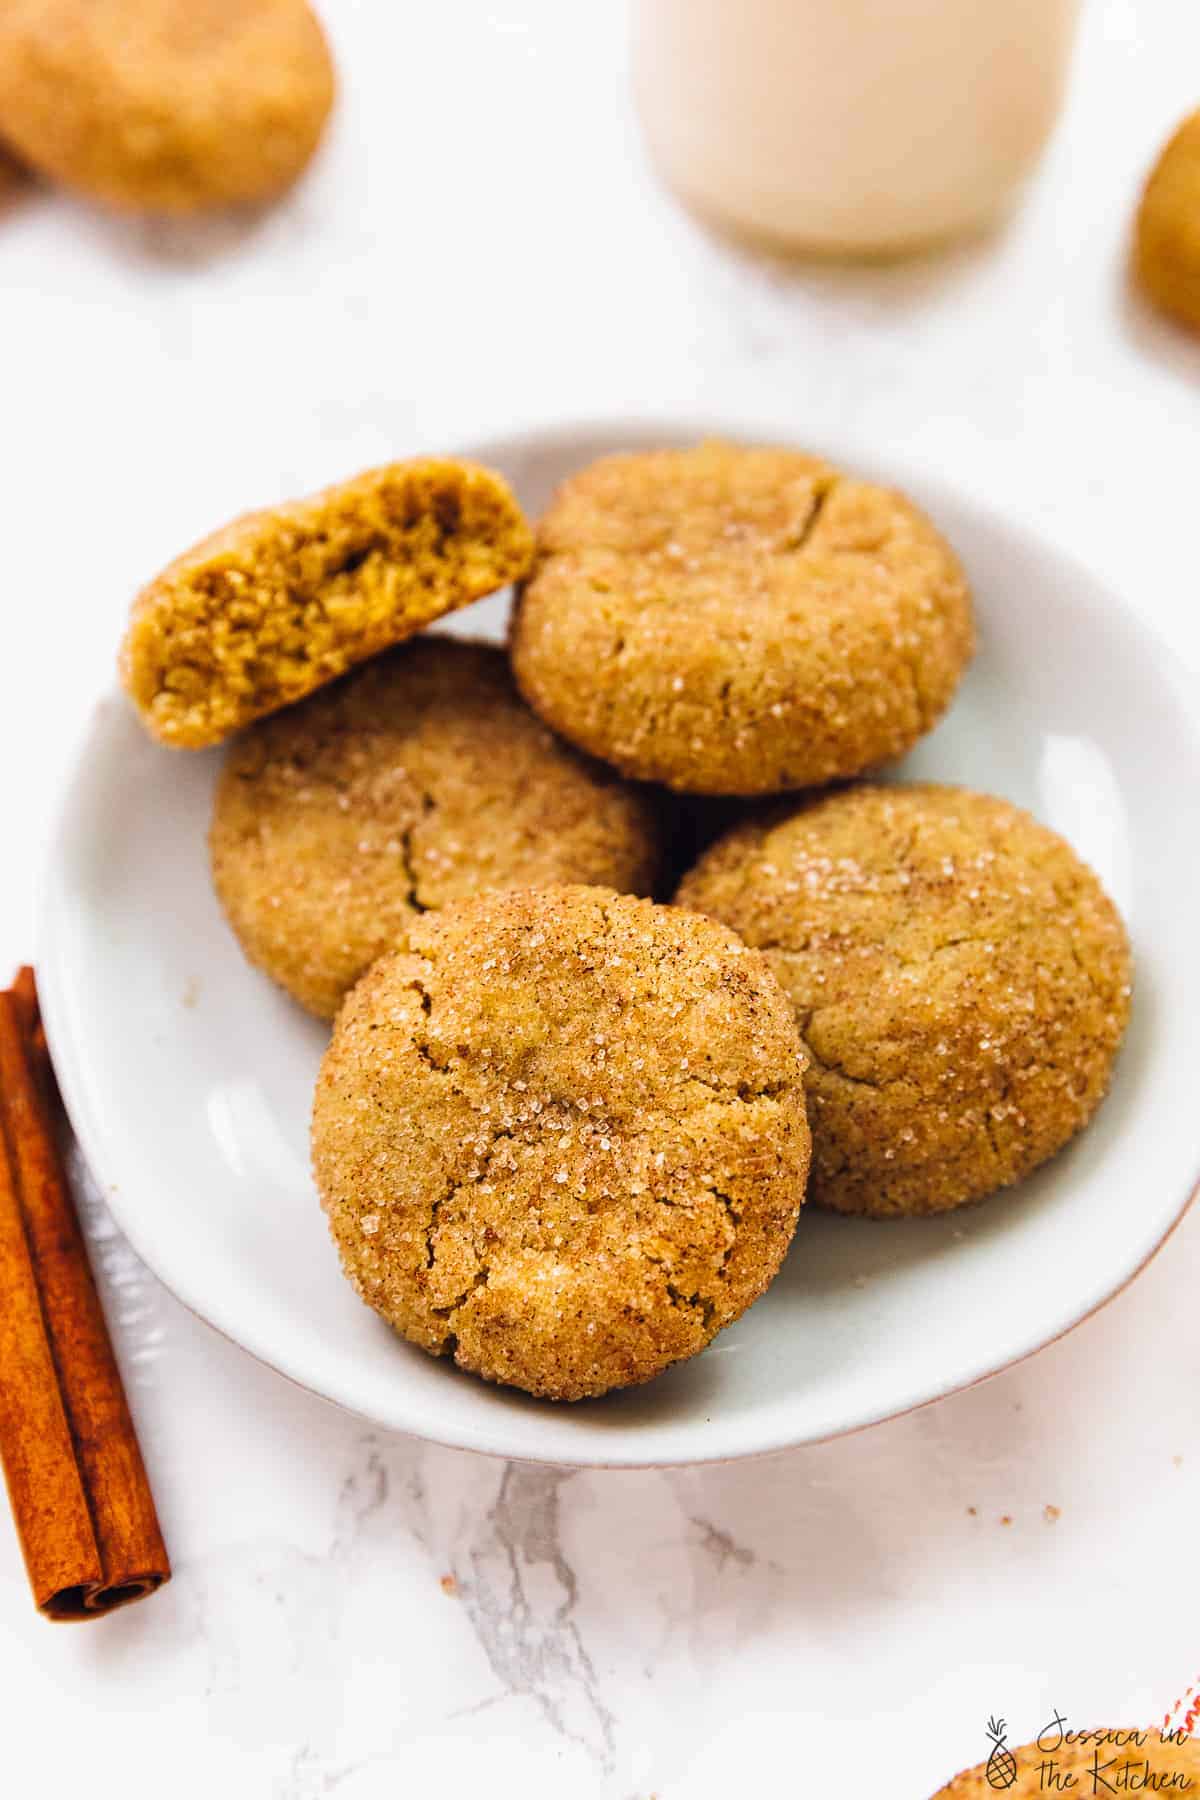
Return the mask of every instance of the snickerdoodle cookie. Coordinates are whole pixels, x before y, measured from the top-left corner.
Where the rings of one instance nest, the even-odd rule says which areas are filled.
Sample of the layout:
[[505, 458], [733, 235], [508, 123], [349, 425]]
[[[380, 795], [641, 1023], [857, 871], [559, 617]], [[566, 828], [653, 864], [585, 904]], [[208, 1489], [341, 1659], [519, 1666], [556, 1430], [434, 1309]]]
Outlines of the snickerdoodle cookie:
[[563, 744], [520, 702], [503, 651], [448, 638], [424, 637], [369, 664], [308, 700], [254, 726], [231, 746], [216, 793], [210, 843], [217, 894], [248, 956], [313, 1012], [332, 1017], [345, 991], [382, 952], [396, 946], [415, 915], [484, 889], [569, 881], [647, 893], [657, 862], [657, 812], [647, 796]]
[[845, 476], [818, 458], [786, 450], [707, 443], [696, 448], [606, 457], [565, 482], [538, 528], [535, 562], [514, 614], [511, 651], [518, 683], [532, 706], [566, 737], [633, 776], [696, 792], [749, 795], [805, 786], [853, 775], [904, 752], [937, 721], [954, 692], [974, 644], [967, 586], [956, 558], [926, 518], [900, 494]]
[[1009, 1800], [1042, 1800], [1049, 1793], [1070, 1793], [1081, 1796], [1144, 1792], [1180, 1794], [1200, 1792], [1200, 1742], [1189, 1736], [1171, 1737], [1152, 1727], [1072, 1731], [1069, 1743], [1063, 1733], [1049, 1741], [1058, 1747], [1043, 1748], [1044, 1738], [993, 1758], [959, 1774], [931, 1800], [994, 1800], [999, 1792]]
[[489, 469], [452, 460], [420, 459], [385, 465], [305, 499], [243, 516], [176, 559], [136, 599], [119, 661], [122, 679], [151, 734], [174, 747], [198, 748], [218, 743], [251, 722], [301, 698], [362, 660], [415, 633], [431, 621], [503, 586], [525, 572], [532, 550], [531, 534], [506, 483]]
[[702, 1348], [761, 1294], [776, 1273], [797, 1222], [809, 1160], [801, 1046], [789, 1004], [763, 959], [717, 922], [594, 887], [570, 886], [488, 894], [413, 921], [403, 949], [377, 963], [346, 999], [319, 1076], [313, 1115], [314, 1173], [346, 1271], [366, 1301], [412, 1342], [483, 1376], [549, 1398], [573, 1400], [643, 1381]]
[[7, 0], [0, 8], [0, 118], [7, 141], [38, 171], [84, 195], [120, 209], [182, 215], [207, 207], [267, 200], [294, 182], [318, 145], [334, 96], [334, 73], [324, 34], [305, 0]]
[[1144, 290], [1159, 307], [1196, 331], [1200, 329], [1200, 110], [1185, 119], [1163, 150], [1148, 179], [1136, 220], [1135, 267]]
[[1063, 840], [1006, 801], [952, 787], [863, 785], [737, 827], [715, 845], [681, 884], [677, 900], [724, 920], [765, 955], [793, 1003], [812, 1062], [808, 1080], [814, 1152], [811, 1198], [826, 1207], [881, 1216], [942, 1212], [1026, 1175], [1086, 1125], [1106, 1090], [1130, 1006], [1130, 955], [1121, 919], [1096, 878]]

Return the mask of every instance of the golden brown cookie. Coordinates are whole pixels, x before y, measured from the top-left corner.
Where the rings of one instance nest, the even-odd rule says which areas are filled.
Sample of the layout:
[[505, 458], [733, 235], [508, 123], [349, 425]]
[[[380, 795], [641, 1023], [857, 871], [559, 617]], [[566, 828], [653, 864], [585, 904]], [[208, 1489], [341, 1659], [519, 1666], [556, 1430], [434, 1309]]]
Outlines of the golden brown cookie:
[[814, 1150], [811, 1199], [828, 1208], [883, 1217], [939, 1212], [976, 1199], [1031, 1172], [1085, 1125], [1104, 1095], [1129, 1012], [1131, 970], [1125, 928], [1098, 881], [1062, 839], [1007, 802], [957, 787], [857, 786], [742, 825], [718, 842], [681, 884], [677, 900], [721, 919], [762, 950], [792, 1001], [812, 1063], [808, 1083]]
[[334, 98], [334, 73], [324, 35], [306, 0], [7, 0], [0, 8], [0, 115], [7, 140], [35, 169], [72, 189], [118, 209], [176, 214], [273, 197], [294, 182], [317, 146]]
[[597, 888], [568, 886], [485, 895], [413, 921], [403, 950], [378, 962], [346, 999], [319, 1076], [313, 1116], [314, 1172], [345, 1270], [365, 1300], [412, 1342], [483, 1376], [548, 1398], [573, 1400], [644, 1381], [702, 1348], [761, 1294], [776, 1273], [795, 1228], [809, 1161], [801, 1049], [789, 1005], [763, 960], [718, 923]]
[[[1057, 1731], [1047, 1741], [1046, 1750], [1035, 1741], [1012, 1752], [1001, 1749], [998, 1757], [1011, 1757], [1011, 1764], [993, 1758], [959, 1774], [933, 1796], [931, 1800], [995, 1800], [999, 1792], [1011, 1800], [1040, 1800], [1052, 1792], [1079, 1796], [1143, 1793], [1173, 1794], [1200, 1793], [1200, 1742], [1193, 1738], [1165, 1741], [1157, 1729], [1120, 1728], [1076, 1732], [1074, 1742], [1060, 1742]], [[1008, 1781], [1015, 1765], [1015, 1780]]]
[[967, 586], [955, 556], [926, 519], [902, 495], [841, 475], [823, 460], [791, 451], [708, 443], [692, 450], [608, 456], [565, 482], [538, 528], [535, 565], [514, 613], [511, 650], [517, 681], [530, 704], [562, 734], [631, 775], [693, 792], [750, 795], [810, 785], [853, 774], [905, 752], [945, 711], [973, 647]]
[[167, 744], [193, 749], [215, 744], [256, 719], [295, 702], [366, 658], [412, 635], [435, 619], [503, 586], [525, 572], [531, 553], [530, 532], [508, 487], [497, 474], [476, 465], [441, 459], [421, 459], [379, 467], [309, 498], [243, 516], [178, 558], [137, 597], [121, 653], [120, 674], [150, 733]]
[[424, 637], [373, 662], [308, 700], [254, 726], [231, 746], [216, 792], [210, 842], [215, 888], [247, 955], [312, 1012], [332, 1018], [345, 992], [381, 953], [396, 946], [415, 916], [486, 888], [582, 881], [645, 894], [652, 887], [657, 861], [657, 812], [649, 796], [563, 744], [520, 702], [503, 651], [448, 638]]
[[1200, 110], [1184, 120], [1163, 150], [1145, 186], [1136, 222], [1135, 267], [1146, 293], [1159, 307], [1196, 331], [1200, 329]]

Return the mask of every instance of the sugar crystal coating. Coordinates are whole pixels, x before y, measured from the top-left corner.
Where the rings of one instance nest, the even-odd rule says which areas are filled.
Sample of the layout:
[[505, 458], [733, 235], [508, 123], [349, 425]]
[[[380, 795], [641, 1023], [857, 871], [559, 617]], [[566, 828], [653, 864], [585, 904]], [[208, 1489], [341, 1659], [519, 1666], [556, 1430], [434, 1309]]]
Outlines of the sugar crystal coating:
[[564, 886], [487, 895], [414, 920], [403, 949], [377, 963], [346, 999], [320, 1074], [313, 1113], [316, 1180], [345, 1269], [366, 1301], [413, 1343], [477, 1373], [546, 1397], [573, 1400], [642, 1381], [701, 1349], [762, 1292], [777, 1271], [796, 1225], [809, 1163], [801, 1048], [789, 1004], [762, 958], [715, 922], [594, 887]]
[[511, 649], [517, 681], [530, 704], [568, 738], [632, 776], [697, 793], [750, 795], [808, 786], [852, 775], [903, 753], [935, 723], [949, 703], [974, 644], [966, 581], [952, 551], [924, 516], [901, 495], [843, 475], [819, 458], [788, 451], [708, 443], [693, 449], [606, 457], [565, 482], [537, 528], [535, 562], [514, 614]]
[[677, 901], [722, 919], [763, 952], [793, 1003], [812, 1065], [807, 1079], [814, 1147], [811, 1199], [827, 1208], [885, 1216], [941, 1211], [975, 1199], [1028, 1173], [1082, 1129], [1103, 1097], [1130, 1009], [1130, 956], [1123, 924], [1096, 877], [1061, 838], [1006, 801], [955, 787], [863, 785], [778, 809], [737, 827], [711, 848], [681, 884]]
[[421, 637], [246, 731], [230, 747], [216, 791], [210, 843], [217, 894], [248, 956], [313, 1012], [332, 1018], [345, 992], [379, 954], [396, 946], [415, 916], [482, 889], [567, 881], [592, 882], [632, 892], [649, 892], [658, 860], [658, 820], [649, 797], [559, 741], [519, 700], [502, 650], [449, 638]]

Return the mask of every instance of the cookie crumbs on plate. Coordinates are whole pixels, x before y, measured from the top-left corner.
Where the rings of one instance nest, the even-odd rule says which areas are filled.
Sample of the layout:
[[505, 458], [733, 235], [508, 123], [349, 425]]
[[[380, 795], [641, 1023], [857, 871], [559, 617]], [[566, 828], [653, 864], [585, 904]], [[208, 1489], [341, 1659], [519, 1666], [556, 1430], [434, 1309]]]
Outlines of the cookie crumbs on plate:
[[1197, 223], [1200, 194], [1200, 110], [1184, 119], [1161, 152], [1147, 180], [1137, 215], [1135, 243], [1135, 267], [1143, 289], [1159, 308], [1193, 330], [1200, 331], [1200, 227]]
[[180, 216], [210, 208], [263, 203], [287, 189], [305, 167], [322, 136], [334, 98], [335, 74], [326, 39], [307, 0], [215, 0], [188, 8], [173, 0], [28, 0], [0, 7], [0, 107], [6, 140], [43, 176], [119, 211]]

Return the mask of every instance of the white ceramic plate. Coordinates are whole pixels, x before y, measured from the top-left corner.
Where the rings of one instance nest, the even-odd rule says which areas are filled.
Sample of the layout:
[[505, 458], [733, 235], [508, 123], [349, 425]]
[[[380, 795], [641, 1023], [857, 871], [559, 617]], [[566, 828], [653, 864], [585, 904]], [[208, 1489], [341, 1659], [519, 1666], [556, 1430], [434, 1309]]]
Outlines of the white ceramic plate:
[[[825, 443], [831, 457], [913, 491], [960, 551], [975, 586], [981, 650], [949, 717], [906, 763], [903, 773], [954, 780], [1009, 796], [1065, 835], [1097, 869], [1130, 923], [1138, 962], [1133, 1019], [1111, 1096], [1084, 1137], [1022, 1186], [956, 1216], [892, 1225], [805, 1215], [784, 1270], [767, 1295], [702, 1356], [636, 1391], [574, 1406], [554, 1406], [482, 1383], [402, 1343], [365, 1308], [342, 1278], [310, 1180], [307, 1150], [310, 1092], [327, 1033], [244, 963], [210, 890], [205, 839], [217, 755], [172, 753], [151, 744], [120, 697], [97, 708], [69, 789], [48, 874], [39, 970], [47, 1025], [66, 1102], [86, 1155], [132, 1245], [175, 1294], [218, 1329], [302, 1385], [387, 1427], [486, 1452], [572, 1464], [657, 1465], [739, 1457], [823, 1438], [896, 1414], [982, 1378], [1056, 1338], [1134, 1276], [1179, 1219], [1200, 1174], [1200, 1118], [1195, 1099], [1200, 973], [1195, 927], [1200, 841], [1184, 827], [1180, 804], [1200, 791], [1200, 741], [1165, 653], [1101, 580], [1011, 520], [942, 484]], [[705, 420], [578, 427], [471, 446], [469, 453], [504, 470], [534, 514], [562, 475], [608, 449], [695, 440], [706, 433], [756, 438], [743, 422]], [[500, 636], [506, 609], [499, 597], [457, 616], [456, 630]]]

